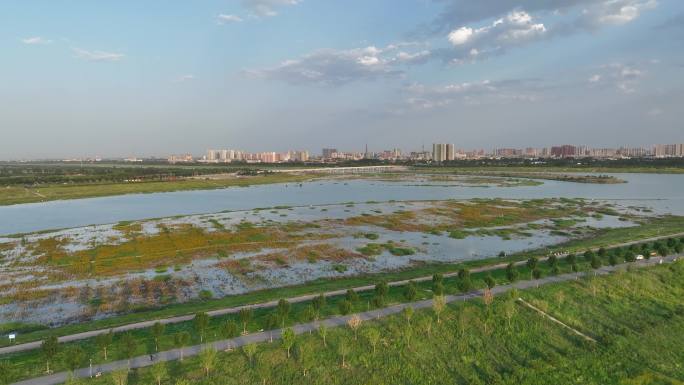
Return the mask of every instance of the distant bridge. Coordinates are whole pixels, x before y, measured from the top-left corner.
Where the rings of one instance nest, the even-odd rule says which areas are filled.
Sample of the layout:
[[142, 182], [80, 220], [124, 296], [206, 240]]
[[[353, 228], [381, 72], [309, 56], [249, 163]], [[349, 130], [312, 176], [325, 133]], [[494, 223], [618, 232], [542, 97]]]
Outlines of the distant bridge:
[[287, 173], [317, 173], [340, 174], [355, 174], [378, 173], [396, 172], [407, 171], [409, 167], [403, 166], [388, 165], [384, 166], [372, 166], [350, 167], [327, 167], [317, 168], [295, 169], [277, 169], [269, 170], [270, 172]]

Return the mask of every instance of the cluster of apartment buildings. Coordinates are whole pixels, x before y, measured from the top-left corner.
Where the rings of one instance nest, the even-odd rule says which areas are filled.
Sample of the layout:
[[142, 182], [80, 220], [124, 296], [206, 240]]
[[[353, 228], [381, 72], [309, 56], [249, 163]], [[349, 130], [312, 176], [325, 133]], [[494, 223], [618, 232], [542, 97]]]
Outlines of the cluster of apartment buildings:
[[562, 145], [538, 148], [496, 148], [491, 151], [479, 150], [464, 150], [456, 148], [454, 144], [446, 143], [434, 143], [431, 151], [418, 151], [403, 153], [400, 149], [396, 148], [379, 152], [369, 152], [367, 148], [362, 152], [346, 152], [333, 148], [322, 148], [321, 156], [311, 157], [309, 152], [303, 150], [283, 152], [258, 152], [254, 153], [236, 150], [207, 150], [207, 154], [198, 159], [189, 154], [172, 155], [167, 158], [170, 163], [202, 162], [207, 163], [226, 163], [237, 162], [260, 163], [309, 162], [313, 161], [328, 162], [355, 161], [365, 159], [372, 159], [388, 161], [406, 160], [444, 162], [465, 159], [502, 158], [601, 158], [607, 159], [651, 157], [659, 158], [676, 157], [684, 157], [684, 144], [662, 144], [646, 147], [595, 148], [581, 145]]
[[669, 144], [665, 145], [657, 145], [650, 147], [630, 147], [608, 148], [593, 148], [586, 146], [564, 145], [540, 148], [527, 148], [523, 149], [509, 148], [498, 148], [493, 151], [491, 155], [499, 158], [514, 157], [545, 158], [625, 158], [654, 157], [660, 158], [671, 157], [684, 157], [684, 144]]
[[254, 153], [237, 150], [229, 150], [225, 149], [219, 150], [210, 150], [202, 158], [198, 160], [199, 162], [210, 163], [227, 163], [236, 162], [259, 163], [301, 162], [305, 162], [309, 160], [309, 155], [308, 151], [290, 151], [282, 153], [276, 152], [260, 152]]

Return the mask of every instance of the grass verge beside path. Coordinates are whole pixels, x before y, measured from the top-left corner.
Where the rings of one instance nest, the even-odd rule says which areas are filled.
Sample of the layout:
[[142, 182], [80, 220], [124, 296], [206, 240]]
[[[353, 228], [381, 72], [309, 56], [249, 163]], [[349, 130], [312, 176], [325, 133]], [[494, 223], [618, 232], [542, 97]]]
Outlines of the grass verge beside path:
[[[678, 379], [684, 379], [684, 371], [678, 358], [684, 354], [684, 345], [676, 342], [684, 328], [684, 307], [679, 300], [684, 293], [684, 263], [647, 268], [648, 261], [641, 261], [639, 271], [619, 267], [600, 269], [602, 275], [621, 269], [616, 275], [599, 277], [592, 274], [578, 281], [575, 273], [512, 285], [526, 291], [521, 294], [532, 303], [577, 328], [591, 332], [598, 340], [590, 343], [533, 311], [514, 305], [519, 294], [508, 287], [498, 287], [493, 290], [498, 296], [490, 301], [477, 292], [448, 298], [449, 305], [438, 313], [432, 300], [412, 302], [410, 314], [402, 310], [409, 305], [400, 305], [359, 314], [360, 332], [343, 327], [330, 330], [325, 338], [307, 331], [316, 331], [317, 323], [300, 325], [294, 328], [301, 335], [292, 337], [292, 356], [279, 343], [258, 345], [256, 359], [240, 350], [219, 354], [208, 362], [204, 350], [211, 346], [219, 350], [242, 345], [268, 341], [268, 334], [264, 333], [185, 349], [187, 355], [199, 356], [135, 370], [127, 375], [132, 385], [170, 379], [183, 379], [197, 384], [232, 383], [256, 383], [288, 384], [306, 380], [307, 370], [321, 384], [391, 383], [435, 384], [460, 383], [460, 379], [476, 384], [494, 383], [509, 384], [545, 383], [582, 384], [678, 384]], [[66, 373], [54, 377], [26, 381], [21, 385], [48, 385], [64, 381]], [[352, 316], [331, 318], [325, 322], [329, 327], [351, 325]], [[178, 360], [178, 350], [159, 354], [154, 361]], [[146, 367], [153, 364], [145, 355], [132, 360], [134, 367]], [[126, 361], [117, 361], [102, 371], [127, 366]], [[109, 376], [87, 382], [100, 384], [110, 380]], [[77, 371], [79, 376], [88, 376], [88, 368]], [[378, 347], [370, 335], [377, 334]], [[165, 376], [159, 376], [163, 364]]]
[[[134, 349], [134, 355], [154, 354], [157, 343], [160, 351], [176, 348], [175, 336], [182, 332], [188, 332], [192, 337], [192, 343], [202, 342], [193, 321], [185, 322], [167, 325], [164, 334], [155, 342], [150, 329], [141, 329], [128, 332], [134, 340], [139, 342]], [[434, 289], [430, 281], [417, 282], [415, 296], [409, 300], [406, 296], [406, 286], [390, 286], [381, 304], [376, 303], [376, 296], [372, 291], [358, 293], [359, 298], [350, 301], [346, 312], [362, 312], [377, 308], [383, 308], [385, 304], [393, 304], [416, 300], [425, 300], [432, 297]], [[464, 286], [462, 277], [444, 277], [443, 286], [445, 294], [455, 294], [485, 287], [486, 278], [490, 277], [499, 284], [511, 284], [507, 270], [500, 268], [495, 270], [470, 273], [469, 285]], [[525, 265], [515, 268], [520, 279], [547, 277], [552, 281], [556, 279], [556, 275], [580, 271], [592, 270], [589, 262], [581, 259], [574, 265], [560, 262], [555, 265], [540, 262], [533, 270]], [[40, 375], [42, 357], [38, 349], [5, 356], [15, 368], [22, 378]], [[211, 318], [204, 332], [204, 342], [220, 340], [223, 336], [223, 327], [227, 322], [237, 324], [241, 321], [235, 313]], [[94, 357], [94, 363], [103, 362], [95, 341], [91, 339], [61, 344], [63, 354], [68, 355], [76, 349], [82, 353], [84, 357]], [[282, 325], [291, 325], [307, 320], [312, 301], [301, 303], [292, 303], [288, 316], [282, 320]], [[255, 309], [246, 326], [250, 332], [273, 328], [268, 323], [269, 317], [274, 311], [270, 309]], [[327, 318], [340, 314], [342, 303], [347, 301], [344, 295], [330, 298], [321, 307], [318, 313], [321, 318]], [[118, 333], [109, 349], [110, 360], [123, 357], [125, 352], [129, 351], [125, 344], [124, 334]], [[64, 368], [65, 363], [58, 360], [52, 364], [58, 370]], [[606, 265], [610, 259], [608, 254], [600, 259], [600, 265]]]

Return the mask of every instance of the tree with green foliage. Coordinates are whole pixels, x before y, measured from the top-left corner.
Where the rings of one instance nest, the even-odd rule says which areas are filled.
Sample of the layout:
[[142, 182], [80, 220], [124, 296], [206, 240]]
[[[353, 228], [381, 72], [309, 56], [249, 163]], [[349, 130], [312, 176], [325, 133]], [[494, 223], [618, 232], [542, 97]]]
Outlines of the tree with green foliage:
[[513, 283], [517, 281], [519, 276], [519, 274], [516, 267], [514, 263], [510, 263], [507, 265], [506, 272], [506, 276], [508, 280], [508, 281]]
[[598, 249], [598, 256], [602, 258], [604, 258], [607, 254], [606, 248], [602, 247]]
[[104, 360], [106, 361], [108, 358], [108, 350], [109, 346], [113, 343], [113, 330], [110, 329], [108, 333], [99, 334], [96, 338], [96, 344], [99, 349], [103, 351]]
[[200, 362], [202, 367], [205, 371], [206, 376], [209, 376], [210, 371], [214, 367], [216, 360], [217, 355], [217, 351], [212, 347], [207, 347], [200, 352], [199, 356]]
[[122, 337], [120, 341], [121, 345], [120, 349], [128, 361], [128, 367], [130, 368], [131, 359], [132, 359], [136, 352], [138, 347], [138, 343], [134, 336], [130, 333], [125, 333]]
[[470, 276], [470, 271], [467, 269], [461, 269], [458, 271], [458, 275], [457, 286], [461, 292], [466, 293], [472, 290], [473, 287], [472, 282]]
[[253, 343], [250, 343], [243, 346], [242, 350], [246, 357], [250, 366], [254, 365], [254, 357], [257, 351], [257, 345]]
[[111, 375], [114, 385], [126, 385], [128, 381], [129, 370], [126, 368], [120, 368], [122, 369], [113, 370]]
[[64, 358], [64, 362], [66, 367], [72, 372], [77, 369], [81, 366], [85, 357], [85, 353], [83, 349], [79, 346], [71, 346], [65, 351]]
[[174, 340], [175, 344], [179, 350], [180, 355], [180, 359], [181, 363], [183, 361], [183, 357], [184, 349], [190, 342], [191, 338], [190, 334], [186, 331], [182, 331], [174, 335]]
[[356, 291], [352, 289], [348, 289], [345, 296], [346, 300], [352, 303], [354, 303], [358, 301], [359, 299], [359, 295]]
[[432, 277], [432, 282], [433, 284], [438, 283], [443, 283], [444, 278], [442, 273], [434, 273]]
[[280, 299], [277, 306], [277, 311], [279, 318], [281, 322], [281, 327], [284, 327], [286, 322], [289, 317], [289, 315], [291, 307], [290, 303], [286, 300], [284, 299]]
[[157, 383], [157, 385], [161, 385], [161, 382], [167, 379], [168, 377], [168, 373], [167, 368], [164, 362], [161, 361], [156, 363], [151, 367], [150, 372]]
[[310, 369], [314, 362], [314, 358], [313, 353], [314, 348], [311, 346], [311, 342], [308, 340], [298, 342], [295, 346], [295, 357], [297, 361], [302, 369], [304, 378], [306, 377]]
[[445, 296], [434, 296], [432, 300], [432, 308], [435, 314], [437, 319], [437, 323], [441, 323], [441, 315], [444, 310], [446, 306], [446, 300]]
[[389, 287], [386, 281], [381, 281], [376, 284], [375, 289], [375, 295], [382, 297], [386, 297], [389, 291]]
[[239, 310], [238, 316], [243, 327], [243, 334], [247, 334], [247, 325], [252, 317], [252, 309], [248, 307], [244, 307]]
[[577, 259], [576, 255], [571, 253], [572, 254], [568, 254], [566, 258], [565, 258], [568, 265], [572, 265], [576, 264], [577, 260]]
[[155, 322], [151, 329], [151, 334], [153, 335], [155, 346], [155, 351], [158, 352], [159, 350], [159, 342], [164, 333], [165, 329], [165, 325], [159, 322]]
[[338, 309], [340, 313], [340, 314], [345, 315], [349, 314], [351, 312], [352, 308], [352, 303], [349, 301], [345, 299], [338, 302]]
[[556, 256], [554, 255], [552, 255], [548, 257], [547, 262], [550, 268], [552, 268], [557, 267], [558, 263], [558, 260]]
[[375, 308], [381, 308], [385, 306], [385, 297], [377, 294], [375, 294], [371, 300], [371, 302]]
[[609, 263], [611, 266], [615, 266], [619, 263], [618, 258], [618, 257], [615, 253], [611, 253], [608, 258], [609, 262]]
[[510, 330], [511, 325], [511, 321], [513, 317], [514, 317], [516, 313], [516, 309], [515, 300], [513, 299], [507, 299], [503, 304], [503, 314], [507, 321], [507, 325]]
[[443, 278], [443, 274], [439, 273], [437, 273], [433, 275], [432, 280], [432, 288], [433, 294], [438, 295], [442, 295], [444, 292]]
[[596, 255], [592, 250], [588, 250], [584, 252], [584, 257], [587, 262], [591, 262], [591, 261]]
[[308, 322], [310, 322], [316, 319], [316, 311], [313, 306], [314, 305], [308, 304], [304, 309], [302, 313], [302, 317], [303, 321]]
[[287, 328], [282, 331], [281, 336], [281, 342], [284, 349], [285, 347], [287, 354], [287, 358], [291, 357], [290, 356], [290, 351], [293, 345], [295, 344], [296, 340], [296, 336], [294, 330], [291, 328]]
[[327, 335], [327, 330], [328, 330], [325, 324], [324, 323], [320, 323], [318, 326], [317, 333], [321, 338], [323, 342], [324, 347], [327, 347], [327, 343], [326, 339]]
[[433, 283], [432, 287], [433, 295], [443, 295], [445, 290], [443, 283], [439, 282], [437, 283]]
[[220, 325], [219, 330], [220, 334], [224, 339], [228, 339], [236, 337], [239, 335], [239, 328], [237, 324], [232, 320], [227, 320]]
[[316, 297], [312, 300], [312, 304], [316, 313], [316, 319], [320, 318], [320, 313], [322, 309], [326, 306], [326, 299], [325, 295], [321, 293], [320, 295]]
[[624, 256], [625, 260], [625, 261], [630, 262], [634, 262], [636, 261], [636, 257], [634, 253], [635, 252], [629, 251], [627, 252], [626, 252]]
[[345, 340], [341, 338], [340, 339], [337, 346], [337, 351], [340, 356], [342, 360], [341, 364], [343, 368], [347, 368], [346, 362], [346, 358], [351, 352], [351, 347], [349, 343]]
[[279, 326], [280, 320], [278, 314], [275, 312], [269, 312], [263, 319], [263, 325], [264, 329], [269, 331], [269, 342], [273, 343], [273, 330]]
[[532, 257], [527, 260], [526, 265], [529, 270], [532, 271], [536, 269], [538, 264], [538, 260], [536, 257]]
[[432, 328], [433, 324], [433, 321], [431, 317], [424, 316], [418, 319], [418, 328], [426, 333], [429, 338], [431, 335]]
[[408, 301], [414, 301], [417, 296], [417, 289], [416, 285], [414, 281], [410, 281], [405, 285], [403, 294], [404, 298]]
[[533, 271], [532, 269], [532, 274], [533, 278], [537, 280], [541, 278], [542, 276], [542, 271], [540, 269], [536, 268]]
[[485, 277], [484, 280], [487, 287], [488, 288], [491, 290], [492, 289], [496, 286], [496, 281], [491, 274], [492, 273], [488, 273]]
[[377, 353], [376, 352], [376, 348], [379, 342], [381, 337], [380, 333], [377, 328], [372, 326], [368, 326], [361, 331], [362, 336], [368, 341], [372, 348], [373, 354]]
[[601, 259], [598, 256], [594, 255], [591, 259], [591, 266], [593, 269], [597, 269], [601, 267], [602, 265]]
[[413, 307], [409, 306], [402, 310], [402, 314], [406, 320], [409, 325], [411, 324], [411, 320], [414, 314], [414, 310]]
[[50, 367], [50, 363], [59, 350], [59, 344], [58, 339], [55, 335], [50, 335], [42, 342], [41, 347], [41, 352], [46, 362], [46, 373], [49, 374], [51, 373]]
[[670, 254], [670, 252], [668, 248], [664, 245], [659, 245], [657, 249], [657, 252], [659, 256], [665, 257]]
[[198, 312], [195, 316], [193, 320], [194, 325], [196, 330], [200, 337], [200, 342], [203, 342], [204, 336], [209, 325], [209, 317], [207, 313], [203, 312]]

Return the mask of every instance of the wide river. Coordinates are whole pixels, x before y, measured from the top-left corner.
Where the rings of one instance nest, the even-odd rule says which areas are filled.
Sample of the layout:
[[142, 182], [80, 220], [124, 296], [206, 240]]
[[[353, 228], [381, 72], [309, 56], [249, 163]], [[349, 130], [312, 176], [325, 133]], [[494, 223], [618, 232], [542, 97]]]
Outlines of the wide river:
[[614, 175], [629, 182], [625, 184], [600, 185], [553, 181], [544, 181], [542, 186], [496, 187], [445, 186], [436, 182], [433, 187], [405, 181], [393, 182], [382, 182], [370, 180], [347, 180], [315, 181], [302, 184], [278, 184], [210, 190], [129, 195], [27, 204], [0, 207], [0, 235], [4, 235], [118, 222], [124, 220], [133, 220], [215, 212], [230, 210], [243, 210], [261, 207], [317, 205], [350, 202], [401, 200], [425, 200], [491, 198], [503, 198], [524, 199], [558, 197], [629, 201], [624, 204], [652, 207], [656, 212], [684, 215], [684, 175], [648, 174], [618, 174]]

